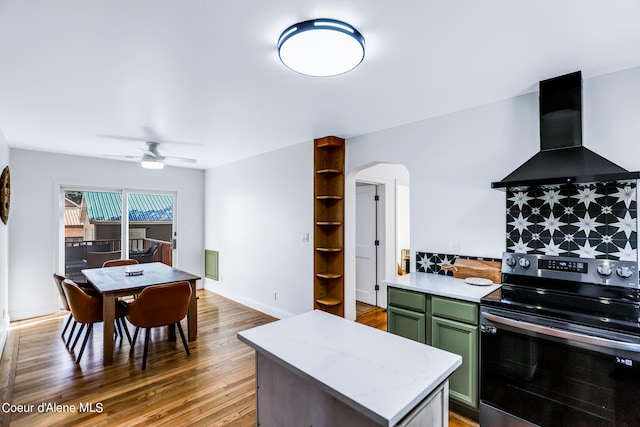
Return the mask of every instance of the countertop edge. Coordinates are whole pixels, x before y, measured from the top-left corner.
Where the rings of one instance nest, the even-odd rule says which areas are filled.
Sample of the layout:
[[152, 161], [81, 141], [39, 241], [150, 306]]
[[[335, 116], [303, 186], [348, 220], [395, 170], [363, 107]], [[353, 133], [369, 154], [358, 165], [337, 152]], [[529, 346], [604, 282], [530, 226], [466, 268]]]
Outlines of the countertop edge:
[[[237, 332], [237, 336], [239, 340], [270, 359], [304, 378], [308, 379], [320, 388], [331, 395], [340, 400], [355, 410], [364, 414], [381, 425], [394, 426], [406, 416], [414, 408], [427, 397], [460, 366], [462, 365], [462, 357], [451, 353], [455, 359], [438, 375], [434, 381], [418, 393], [392, 415], [384, 415], [373, 410], [364, 405], [326, 383], [285, 360], [254, 341], [242, 333], [252, 331], [250, 330]], [[388, 336], [393, 339], [403, 339], [392, 335]], [[361, 325], [363, 328], [368, 326]], [[443, 351], [438, 349], [433, 350]]]
[[501, 287], [501, 284], [496, 284], [484, 286], [469, 285], [462, 279], [430, 273], [415, 272], [406, 275], [400, 276], [390, 279], [383, 280], [382, 283], [388, 286], [427, 294], [466, 301], [476, 303], [480, 303], [481, 299], [492, 292]]

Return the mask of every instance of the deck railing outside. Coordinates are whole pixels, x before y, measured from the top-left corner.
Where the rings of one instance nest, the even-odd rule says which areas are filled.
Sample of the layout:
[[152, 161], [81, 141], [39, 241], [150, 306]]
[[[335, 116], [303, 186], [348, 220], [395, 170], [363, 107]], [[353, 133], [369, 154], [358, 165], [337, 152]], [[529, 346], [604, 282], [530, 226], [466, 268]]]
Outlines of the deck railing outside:
[[[89, 252], [108, 252], [121, 251], [122, 247], [120, 239], [104, 239], [100, 240], [65, 241], [65, 275], [73, 279], [81, 279], [80, 269], [96, 266], [89, 266], [87, 262]], [[161, 262], [172, 267], [172, 247], [171, 242], [146, 238], [139, 239], [129, 239], [129, 250], [130, 258], [135, 259], [142, 263], [153, 262]], [[152, 251], [152, 253], [146, 253], [150, 248], [157, 249]], [[114, 254], [114, 258], [120, 258], [121, 254]]]

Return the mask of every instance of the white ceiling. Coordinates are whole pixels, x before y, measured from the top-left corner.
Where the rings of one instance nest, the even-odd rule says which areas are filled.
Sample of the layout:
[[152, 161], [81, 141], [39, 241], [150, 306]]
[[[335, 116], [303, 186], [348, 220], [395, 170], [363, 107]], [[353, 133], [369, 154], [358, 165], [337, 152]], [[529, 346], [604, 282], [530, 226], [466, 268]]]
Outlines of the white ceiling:
[[[120, 0], [98, 1], [74, 0], [0, 0], [0, 124], [10, 147], [93, 156], [114, 155], [140, 155], [146, 139], [159, 139], [162, 154], [199, 159], [192, 167], [207, 168], [327, 135], [351, 137], [465, 109], [537, 90], [537, 81], [581, 69], [584, 79], [640, 65], [640, 0], [453, 0], [447, 1], [425, 0], [270, 0], [219, 1], [209, 0]], [[275, 46], [279, 34], [292, 23], [318, 17], [330, 17], [351, 23], [365, 36], [367, 47], [365, 61], [354, 71], [337, 77], [313, 78], [296, 74], [280, 64]]]

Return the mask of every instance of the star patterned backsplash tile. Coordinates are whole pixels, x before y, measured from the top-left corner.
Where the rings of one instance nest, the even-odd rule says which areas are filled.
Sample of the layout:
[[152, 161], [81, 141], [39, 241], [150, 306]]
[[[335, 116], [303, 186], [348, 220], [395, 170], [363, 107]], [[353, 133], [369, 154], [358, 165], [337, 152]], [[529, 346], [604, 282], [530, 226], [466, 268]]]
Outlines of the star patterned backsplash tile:
[[482, 257], [478, 257], [462, 255], [457, 255], [426, 252], [416, 252], [416, 272], [422, 272], [453, 276], [453, 271], [441, 269], [443, 264], [453, 264], [456, 258], [483, 260], [501, 262], [501, 259]]
[[[618, 181], [611, 183], [601, 183], [551, 185], [534, 188], [509, 188], [506, 193], [506, 252], [512, 252], [583, 258], [615, 259], [637, 261], [638, 257], [637, 212], [637, 181]], [[442, 264], [453, 264], [456, 258], [487, 260], [501, 262], [501, 259], [416, 251], [416, 271], [452, 276], [452, 270], [442, 270]]]
[[637, 261], [637, 204], [636, 181], [619, 181], [614, 183], [569, 184], [522, 189], [518, 188], [508, 188], [506, 195], [506, 251], [513, 252], [584, 258], [615, 259]]

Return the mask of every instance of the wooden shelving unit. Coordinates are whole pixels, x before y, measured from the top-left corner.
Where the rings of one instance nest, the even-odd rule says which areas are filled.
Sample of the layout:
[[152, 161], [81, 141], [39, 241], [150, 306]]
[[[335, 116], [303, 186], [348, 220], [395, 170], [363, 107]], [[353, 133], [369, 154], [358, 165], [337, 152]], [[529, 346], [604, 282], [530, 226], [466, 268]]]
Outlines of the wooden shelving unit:
[[314, 168], [315, 172], [314, 187], [314, 253], [314, 308], [344, 317], [344, 256], [343, 252], [344, 242], [344, 184], [345, 140], [334, 136], [329, 136], [314, 140]]

